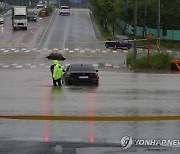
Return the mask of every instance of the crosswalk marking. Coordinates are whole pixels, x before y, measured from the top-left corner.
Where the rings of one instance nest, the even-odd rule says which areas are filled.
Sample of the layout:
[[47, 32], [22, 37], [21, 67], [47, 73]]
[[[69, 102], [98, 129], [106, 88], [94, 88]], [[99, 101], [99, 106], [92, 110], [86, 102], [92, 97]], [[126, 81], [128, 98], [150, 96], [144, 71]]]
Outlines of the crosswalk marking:
[[8, 68], [10, 66], [8, 65], [5, 65], [1, 67], [5, 68]]
[[39, 64], [39, 66], [44, 66], [46, 64]]
[[107, 63], [106, 62], [105, 67], [111, 67], [113, 66], [109, 63]]
[[[45, 63], [42, 63], [34, 65], [30, 63], [20, 64], [16, 63], [8, 64], [4, 63], [0, 63], [0, 68], [10, 68], [12, 66], [14, 68], [22, 68], [24, 67], [32, 69], [38, 68], [36, 69], [40, 68], [49, 69], [50, 67], [50, 65], [46, 65]], [[107, 67], [111, 68], [118, 69], [122, 68], [120, 66], [116, 64], [117, 65], [113, 65], [109, 63], [104, 63], [101, 67], [103, 66], [109, 68]], [[100, 64], [93, 64], [92, 63], [93, 67], [98, 68], [99, 68]], [[67, 67], [71, 64], [64, 64], [64, 67]]]
[[30, 50], [26, 50], [25, 52], [30, 52]]
[[95, 50], [91, 50], [91, 53], [96, 53], [96, 51]]
[[16, 68], [22, 68], [24, 66], [21, 65], [17, 65]]
[[85, 51], [84, 50], [80, 50], [80, 53], [84, 53]]
[[32, 66], [29, 67], [31, 68], [36, 68], [38, 66], [34, 65]]
[[30, 63], [26, 63], [25, 66], [30, 66], [31, 64]]
[[16, 63], [12, 63], [14, 64], [10, 64], [13, 66], [19, 65]]
[[113, 53], [117, 53], [117, 50], [112, 50]]
[[[83, 53], [88, 52], [93, 53], [100, 52], [105, 53], [109, 52], [114, 53], [118, 53], [118, 50], [107, 49], [103, 48], [105, 49], [92, 49], [88, 48], [82, 49], [77, 48], [73, 49], [66, 48], [62, 49], [55, 48], [51, 49], [46, 48], [40, 49], [34, 48], [30, 49], [24, 48], [17, 48], [19, 49], [15, 48], [9, 49], [2, 48], [1, 50], [0, 48], [0, 52], [8, 53], [9, 52], [19, 53], [26, 52], [24, 53], [37, 52], [60, 52], [62, 53], [67, 52], [71, 53], [78, 52]], [[126, 50], [120, 50], [124, 52], [124, 53], [128, 53], [130, 51]], [[168, 51], [166, 52], [172, 52], [170, 51], [166, 50]]]

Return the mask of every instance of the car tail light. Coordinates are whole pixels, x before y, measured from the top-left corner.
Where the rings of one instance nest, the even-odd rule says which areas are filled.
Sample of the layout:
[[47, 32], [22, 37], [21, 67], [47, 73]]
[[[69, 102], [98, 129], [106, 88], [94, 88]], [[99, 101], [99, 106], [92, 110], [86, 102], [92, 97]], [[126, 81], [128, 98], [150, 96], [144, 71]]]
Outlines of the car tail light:
[[76, 78], [78, 76], [75, 74], [71, 73], [71, 75], [70, 73], [68, 77], [71, 78]]
[[99, 78], [99, 77], [97, 73], [93, 73], [88, 76], [91, 78]]

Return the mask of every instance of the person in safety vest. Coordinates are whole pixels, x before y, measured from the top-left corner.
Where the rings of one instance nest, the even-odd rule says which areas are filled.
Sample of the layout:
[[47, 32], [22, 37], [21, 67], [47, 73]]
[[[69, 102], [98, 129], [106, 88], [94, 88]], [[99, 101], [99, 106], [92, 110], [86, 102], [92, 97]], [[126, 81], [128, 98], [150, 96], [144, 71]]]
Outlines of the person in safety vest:
[[61, 65], [59, 64], [58, 60], [54, 60], [53, 63], [54, 65], [51, 66], [50, 69], [52, 73], [53, 85], [56, 86], [57, 86], [57, 82], [59, 87], [60, 85], [61, 87], [61, 78], [63, 74], [63, 69]]

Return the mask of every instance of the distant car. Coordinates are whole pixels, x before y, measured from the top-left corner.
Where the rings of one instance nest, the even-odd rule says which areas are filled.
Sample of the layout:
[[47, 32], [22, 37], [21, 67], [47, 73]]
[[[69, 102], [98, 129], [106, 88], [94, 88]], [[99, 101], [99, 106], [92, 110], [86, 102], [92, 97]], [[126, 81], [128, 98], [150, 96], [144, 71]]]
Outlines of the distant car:
[[67, 84], [65, 85], [80, 84], [85, 84], [98, 85], [99, 83], [99, 76], [97, 72], [98, 72], [98, 70], [94, 70], [96, 69], [90, 64], [72, 64], [70, 65], [69, 65], [63, 75], [63, 83]]
[[3, 16], [0, 16], [0, 24], [4, 24], [4, 20]]
[[62, 14], [66, 15], [70, 15], [70, 7], [68, 6], [61, 6], [59, 9], [59, 15], [64, 15]]
[[37, 22], [37, 14], [34, 12], [29, 12], [28, 10], [28, 21], [32, 21]]
[[106, 48], [110, 48], [110, 47], [118, 49], [119, 48], [126, 48], [130, 49], [132, 45], [131, 42], [128, 41], [128, 37], [121, 35], [123, 36], [112, 36], [112, 38], [105, 42], [105, 46]]

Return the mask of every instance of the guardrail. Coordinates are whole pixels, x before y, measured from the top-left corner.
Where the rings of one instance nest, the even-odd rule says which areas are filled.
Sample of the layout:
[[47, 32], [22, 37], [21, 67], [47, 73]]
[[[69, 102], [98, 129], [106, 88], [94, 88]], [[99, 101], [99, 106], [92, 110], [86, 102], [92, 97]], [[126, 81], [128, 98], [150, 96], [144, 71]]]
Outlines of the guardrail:
[[[167, 30], [167, 35], [165, 36], [163, 36], [163, 29], [160, 29], [160, 39], [165, 40], [171, 40], [180, 41], [180, 30]], [[120, 27], [123, 29], [126, 27], [127, 27], [125, 31], [127, 33], [131, 34], [132, 26], [127, 24], [127, 23], [122, 20], [119, 18], [116, 19], [116, 20]], [[143, 37], [143, 33], [144, 27], [137, 26], [137, 36]], [[147, 33], [151, 33], [153, 34], [156, 39], [157, 37], [157, 29], [149, 28], [147, 28]]]

